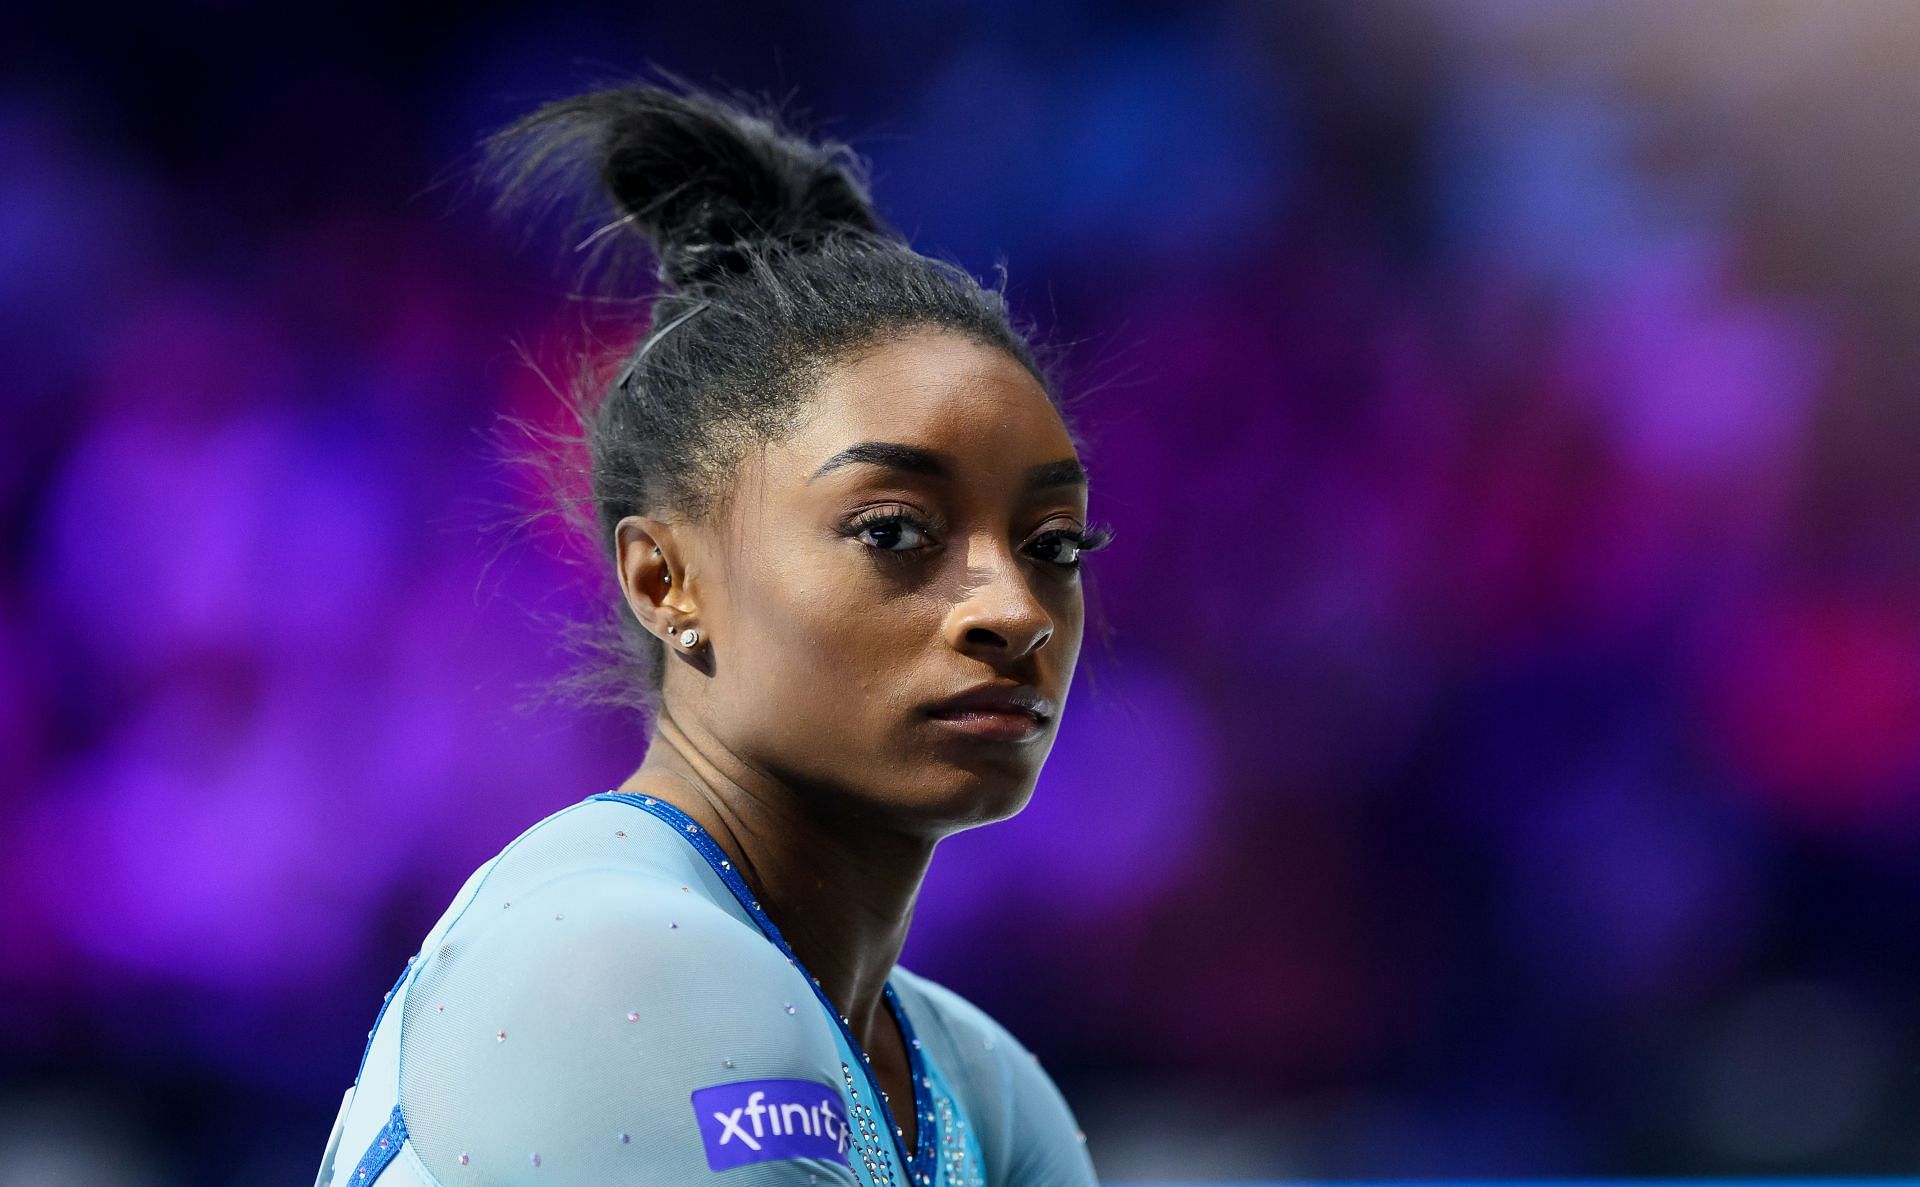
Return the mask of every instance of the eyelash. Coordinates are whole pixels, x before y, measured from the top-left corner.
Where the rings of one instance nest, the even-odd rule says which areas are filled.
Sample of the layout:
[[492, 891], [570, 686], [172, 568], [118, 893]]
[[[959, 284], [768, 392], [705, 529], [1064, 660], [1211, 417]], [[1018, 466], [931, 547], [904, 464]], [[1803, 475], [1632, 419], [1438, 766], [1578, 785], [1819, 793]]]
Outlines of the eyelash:
[[[1114, 533], [1110, 525], [1096, 524], [1086, 529], [1057, 529], [1043, 533], [1036, 539], [1035, 544], [1056, 540], [1063, 540], [1073, 545], [1077, 556], [1071, 563], [1045, 562], [1064, 572], [1078, 572], [1085, 555], [1105, 549], [1113, 541]], [[906, 522], [930, 537], [933, 533], [931, 527], [917, 516], [896, 510], [878, 509], [854, 520], [847, 527], [848, 534], [857, 538], [865, 530], [880, 524], [895, 522]], [[890, 549], [869, 545], [872, 550], [886, 556], [901, 558], [910, 556], [921, 549]]]

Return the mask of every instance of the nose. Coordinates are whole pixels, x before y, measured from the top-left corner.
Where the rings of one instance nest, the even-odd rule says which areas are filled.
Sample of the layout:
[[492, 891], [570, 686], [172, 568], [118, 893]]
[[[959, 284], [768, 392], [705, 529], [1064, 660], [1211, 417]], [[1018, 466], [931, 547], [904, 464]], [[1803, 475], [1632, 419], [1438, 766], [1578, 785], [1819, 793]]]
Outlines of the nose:
[[948, 642], [957, 650], [999, 663], [1022, 659], [1044, 646], [1055, 631], [1052, 617], [1036, 598], [1018, 558], [998, 542], [972, 545], [963, 589], [947, 619]]

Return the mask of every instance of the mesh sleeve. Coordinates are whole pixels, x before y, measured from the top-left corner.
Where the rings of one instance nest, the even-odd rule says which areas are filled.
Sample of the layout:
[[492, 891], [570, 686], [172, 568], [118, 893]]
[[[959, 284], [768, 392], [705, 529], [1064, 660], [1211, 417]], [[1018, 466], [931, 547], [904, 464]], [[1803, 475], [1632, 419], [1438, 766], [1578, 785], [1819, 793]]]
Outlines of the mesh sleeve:
[[[425, 962], [406, 996], [401, 1035], [399, 1096], [411, 1143], [423, 1164], [442, 1184], [537, 1184], [560, 1187], [636, 1182], [667, 1185], [713, 1182], [716, 1158], [743, 1158], [725, 1181], [741, 1185], [853, 1184], [845, 1159], [820, 1154], [838, 1101], [839, 1055], [805, 981], [758, 932], [704, 899], [634, 871], [599, 869], [562, 876], [520, 893], [509, 905], [477, 900]], [[820, 1106], [815, 1115], [787, 1111], [790, 1141], [777, 1145], [767, 1131], [781, 1102]]]
[[937, 1028], [942, 1036], [946, 1074], [964, 1096], [987, 1163], [988, 1181], [996, 1187], [1097, 1187], [1096, 1171], [1082, 1132], [1066, 1100], [1032, 1052], [990, 1015], [948, 987], [898, 967], [895, 976], [925, 1002], [932, 1012], [922, 1034]]
[[1097, 1179], [1084, 1136], [1062, 1093], [1030, 1052], [1006, 1035], [1011, 1049], [1005, 1053], [1011, 1105], [1009, 1147], [1011, 1168], [1004, 1182], [1007, 1187], [1095, 1187]]

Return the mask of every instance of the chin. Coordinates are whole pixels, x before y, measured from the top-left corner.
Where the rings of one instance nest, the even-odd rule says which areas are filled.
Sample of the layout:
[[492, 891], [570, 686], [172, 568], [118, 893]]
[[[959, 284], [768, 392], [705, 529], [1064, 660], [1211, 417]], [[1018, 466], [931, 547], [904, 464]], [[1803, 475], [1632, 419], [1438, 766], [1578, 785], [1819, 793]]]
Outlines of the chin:
[[1037, 782], [1038, 768], [1023, 764], [1017, 769], [1010, 766], [947, 767], [943, 775], [931, 775], [914, 786], [923, 791], [912, 807], [923, 823], [942, 835], [986, 825], [1012, 817], [1024, 809], [1032, 797]]

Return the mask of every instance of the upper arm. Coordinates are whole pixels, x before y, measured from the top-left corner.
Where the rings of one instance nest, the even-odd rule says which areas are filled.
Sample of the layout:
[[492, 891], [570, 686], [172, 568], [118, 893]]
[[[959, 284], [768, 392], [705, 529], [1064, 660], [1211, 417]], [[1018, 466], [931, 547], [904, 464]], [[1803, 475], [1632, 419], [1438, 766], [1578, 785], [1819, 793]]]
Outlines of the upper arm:
[[[759, 933], [702, 899], [633, 872], [598, 870], [549, 880], [507, 905], [477, 901], [429, 957], [409, 989], [401, 1031], [400, 1099], [411, 1145], [439, 1182], [536, 1183], [550, 1186], [630, 1181], [672, 1184], [708, 1182], [720, 1161], [751, 1159], [728, 1183], [851, 1183], [846, 1163], [829, 1155], [832, 1112], [838, 1109], [839, 1055], [810, 1002], [794, 1011], [811, 989]], [[730, 1111], [780, 1102], [818, 1106], [811, 1135], [802, 1130], [780, 1147], [745, 1123], [763, 1116]], [[805, 1150], [804, 1157], [770, 1157], [781, 1150]]]
[[1097, 1179], [1083, 1132], [1062, 1093], [1031, 1052], [1014, 1042], [1006, 1054], [1007, 1068], [1005, 1080], [1009, 1087], [1010, 1168], [1005, 1187], [1095, 1187]]
[[899, 967], [895, 976], [929, 1008], [923, 1033], [938, 1032], [941, 1069], [967, 1109], [987, 1163], [988, 1179], [996, 1187], [1096, 1187], [1097, 1175], [1081, 1129], [1064, 1096], [1031, 1051], [994, 1018], [951, 989]]

